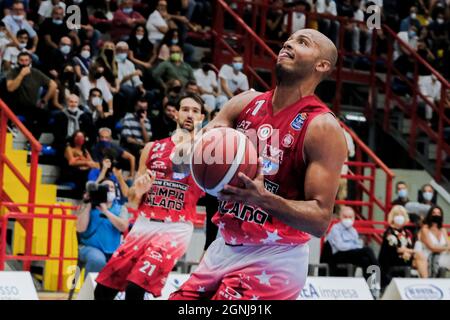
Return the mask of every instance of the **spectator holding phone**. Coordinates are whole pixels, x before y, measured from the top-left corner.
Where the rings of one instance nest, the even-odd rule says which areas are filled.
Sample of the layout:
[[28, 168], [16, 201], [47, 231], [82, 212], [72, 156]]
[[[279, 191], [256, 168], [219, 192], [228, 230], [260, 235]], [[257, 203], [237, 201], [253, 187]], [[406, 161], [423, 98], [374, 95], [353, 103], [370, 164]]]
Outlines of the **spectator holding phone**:
[[118, 247], [120, 243], [121, 235], [128, 227], [128, 213], [126, 208], [117, 201], [115, 183], [111, 180], [105, 179], [100, 184], [107, 187], [106, 197], [103, 202], [97, 205], [91, 200], [89, 192], [84, 195], [84, 203], [77, 214], [78, 217], [76, 225], [76, 229], [79, 234], [79, 260], [85, 263], [86, 272], [85, 276], [91, 272], [99, 272], [103, 267]]

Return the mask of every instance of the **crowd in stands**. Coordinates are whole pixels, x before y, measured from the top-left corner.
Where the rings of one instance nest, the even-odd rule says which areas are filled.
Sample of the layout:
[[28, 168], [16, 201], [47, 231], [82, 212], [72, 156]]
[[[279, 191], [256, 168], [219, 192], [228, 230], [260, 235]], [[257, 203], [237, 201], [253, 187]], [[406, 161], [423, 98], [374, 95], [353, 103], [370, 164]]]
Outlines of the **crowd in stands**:
[[[230, 64], [214, 67], [210, 56], [198, 54], [190, 34], [195, 33], [203, 34], [211, 28], [212, 4], [207, 0], [143, 1], [121, 0], [46, 0], [0, 0], [0, 95], [37, 138], [44, 132], [54, 133], [52, 145], [61, 168], [59, 183], [73, 183], [74, 199], [86, 198], [86, 181], [105, 184], [109, 188], [108, 202], [94, 208], [84, 206], [77, 223], [77, 230], [80, 234], [80, 259], [85, 260], [89, 271], [99, 271], [120, 243], [120, 232], [127, 229], [125, 209], [129, 187], [132, 183], [141, 151], [147, 142], [169, 137], [176, 128], [178, 100], [186, 93], [195, 93], [203, 98], [208, 115], [205, 119], [211, 119], [230, 98], [250, 88], [242, 57], [234, 56]], [[406, 183], [397, 183], [397, 197], [389, 217], [379, 256], [363, 243], [353, 225], [355, 213], [351, 207], [340, 207], [340, 222], [334, 225], [327, 238], [335, 264], [350, 263], [363, 267], [365, 277], [368, 265], [380, 265], [385, 284], [392, 275], [392, 267], [415, 267], [421, 277], [435, 276], [439, 267], [448, 266], [448, 236], [442, 225], [444, 212], [436, 204], [436, 194], [431, 185], [424, 185], [416, 203], [409, 200]], [[286, 14], [283, 8], [293, 8], [363, 21], [367, 16], [366, 8], [373, 3], [381, 6], [383, 20], [406, 42], [449, 79], [449, 1], [437, 0], [304, 0], [300, 1], [274, 0], [270, 3], [277, 9], [268, 11], [265, 39], [283, 41], [291, 31], [307, 27], [304, 13]], [[369, 53], [371, 49], [371, 31], [356, 24], [346, 26], [349, 37], [348, 49], [356, 53]], [[421, 74], [420, 87], [425, 95], [437, 102], [440, 98], [439, 82], [430, 74]], [[320, 19], [314, 27], [325, 33], [338, 45], [339, 21]], [[77, 5], [81, 14], [79, 28], [70, 28], [67, 7]], [[407, 54], [398, 48], [394, 62], [407, 73], [411, 71]], [[347, 198], [346, 182], [342, 179], [339, 198]], [[433, 112], [426, 108], [426, 119], [432, 120]], [[356, 151], [349, 147], [349, 158]], [[343, 168], [344, 175], [349, 168]], [[450, 111], [450, 98], [447, 102]]]

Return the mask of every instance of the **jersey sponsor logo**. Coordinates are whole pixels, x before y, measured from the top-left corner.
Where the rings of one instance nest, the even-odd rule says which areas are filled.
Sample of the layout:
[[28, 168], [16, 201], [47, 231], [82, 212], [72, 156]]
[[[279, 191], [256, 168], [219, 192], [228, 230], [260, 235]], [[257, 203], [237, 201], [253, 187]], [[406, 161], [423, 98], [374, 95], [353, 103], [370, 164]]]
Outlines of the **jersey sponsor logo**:
[[184, 207], [185, 195], [188, 189], [188, 185], [172, 181], [156, 179], [153, 184], [152, 188], [149, 194], [148, 193], [144, 202], [146, 205], [151, 206], [160, 207], [171, 210], [181, 211]]
[[166, 170], [167, 168], [166, 163], [162, 161], [158, 160], [151, 163], [151, 169], [156, 170]]
[[266, 140], [272, 135], [273, 131], [273, 127], [269, 124], [263, 124], [258, 128], [257, 135], [260, 140], [264, 141]]
[[153, 250], [149, 253], [149, 257], [150, 257], [160, 262], [162, 262], [162, 259], [163, 257], [161, 253]]
[[282, 142], [282, 146], [286, 148], [290, 148], [292, 145], [294, 141], [294, 136], [292, 134], [288, 133], [283, 137]]
[[150, 158], [150, 160], [153, 160], [157, 158], [161, 158], [163, 154], [164, 153], [160, 153], [161, 152], [157, 153], [153, 153]]
[[265, 189], [274, 194], [277, 194], [279, 187], [279, 185], [267, 179], [264, 179], [264, 183]]
[[183, 173], [173, 172], [172, 178], [175, 180], [181, 180], [185, 178], [190, 174], [188, 173]]
[[244, 131], [248, 129], [252, 123], [251, 121], [243, 120], [239, 122], [236, 128], [238, 130]]
[[238, 292], [232, 288], [227, 286], [225, 289], [226, 290], [220, 290], [219, 294], [225, 299], [230, 300], [238, 299], [238, 300], [242, 298], [242, 295]]
[[306, 120], [308, 116], [307, 113], [299, 113], [294, 119], [291, 123], [291, 126], [293, 129], [298, 131], [299, 130], [303, 127], [304, 123]]
[[268, 220], [269, 214], [258, 208], [240, 203], [235, 202], [235, 203], [223, 201], [219, 202], [219, 212], [222, 214], [227, 214], [234, 215], [234, 217], [243, 221], [257, 223], [255, 224], [263, 225]]

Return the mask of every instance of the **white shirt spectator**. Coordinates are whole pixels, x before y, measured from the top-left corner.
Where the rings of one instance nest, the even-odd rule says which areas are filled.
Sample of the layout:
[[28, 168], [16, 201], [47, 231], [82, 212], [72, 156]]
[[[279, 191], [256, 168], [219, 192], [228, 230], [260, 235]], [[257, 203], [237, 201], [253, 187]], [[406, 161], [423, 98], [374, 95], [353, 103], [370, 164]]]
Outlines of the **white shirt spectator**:
[[[126, 59], [124, 62], [118, 62], [118, 80], [121, 81], [125, 77], [135, 72], [136, 71], [135, 66], [130, 60]], [[131, 80], [129, 80], [124, 83], [123, 84], [135, 87], [141, 86], [142, 82], [139, 77], [140, 76], [134, 75]]]
[[167, 23], [166, 22], [161, 15], [157, 9], [150, 14], [146, 24], [146, 28], [148, 32], [148, 38], [151, 43], [155, 45], [159, 41], [163, 39], [164, 35], [165, 34], [158, 30], [158, 27], [168, 27]]
[[4, 54], [7, 48], [7, 46], [11, 41], [6, 36], [4, 37], [0, 37], [0, 72], [2, 69], [2, 62], [4, 58]]
[[[223, 65], [220, 70], [219, 73], [219, 78], [224, 78], [227, 82], [228, 87], [233, 94], [238, 90], [245, 91], [249, 90], [249, 85], [248, 80], [246, 75], [240, 71], [236, 74], [231, 66], [227, 65]], [[222, 88], [221, 87], [221, 92], [223, 92]]]
[[[303, 13], [299, 12], [292, 12], [292, 18], [291, 33], [293, 33], [297, 31], [305, 28], [306, 22], [306, 17]], [[288, 15], [285, 15], [283, 24], [286, 26], [288, 26], [289, 19], [288, 21]]]
[[16, 35], [19, 30], [24, 29], [28, 32], [30, 38], [33, 38], [37, 36], [36, 32], [28, 22], [25, 17], [22, 21], [17, 21], [13, 19], [14, 18], [10, 15], [4, 17], [2, 21], [4, 22], [7, 29], [14, 35]]
[[[21, 51], [15, 46], [10, 46], [5, 49], [3, 57], [3, 61], [7, 61], [11, 63], [11, 68], [13, 68], [17, 66], [17, 58]], [[23, 50], [26, 51], [26, 49]]]
[[214, 71], [210, 70], [205, 74], [202, 69], [198, 69], [193, 72], [197, 85], [203, 90], [207, 92], [213, 92], [213, 87], [218, 87], [218, 84], [216, 75]]
[[[354, 157], [355, 155], [355, 145], [353, 140], [350, 134], [345, 130], [343, 130], [344, 136], [346, 140], [348, 154], [346, 162], [348, 159]], [[347, 175], [349, 170], [349, 168], [347, 164], [344, 164], [341, 170], [341, 174], [343, 175]]]
[[[402, 31], [397, 34], [399, 38], [409, 45], [413, 50], [417, 50], [417, 41], [418, 37], [417, 36], [413, 37], [409, 37], [409, 32], [407, 31]], [[394, 60], [395, 60], [402, 54], [402, 50], [400, 49], [400, 45], [396, 42], [394, 46], [395, 49], [394, 54]]]
[[90, 90], [94, 88], [98, 88], [102, 93], [103, 99], [107, 102], [111, 101], [113, 97], [109, 88], [109, 86], [107, 80], [103, 77], [99, 78], [101, 79], [96, 80], [95, 84], [92, 84], [89, 80], [88, 76], [83, 76], [80, 80], [78, 86], [80, 90], [80, 97], [82, 101], [81, 103], [86, 105], [89, 98], [89, 94]]
[[[40, 6], [38, 12], [39, 15], [46, 18], [50, 18], [52, 16], [52, 12], [54, 5], [53, 5], [51, 0], [47, 0], [49, 1], [43, 1]], [[59, 1], [59, 2], [56, 6], [62, 7], [65, 13], [66, 11], [66, 5], [63, 1]]]
[[326, 4], [326, 0], [317, 0], [316, 5], [316, 12], [320, 14], [331, 14], [329, 15], [337, 16], [337, 13], [336, 4], [334, 0], [330, 0], [328, 5]]

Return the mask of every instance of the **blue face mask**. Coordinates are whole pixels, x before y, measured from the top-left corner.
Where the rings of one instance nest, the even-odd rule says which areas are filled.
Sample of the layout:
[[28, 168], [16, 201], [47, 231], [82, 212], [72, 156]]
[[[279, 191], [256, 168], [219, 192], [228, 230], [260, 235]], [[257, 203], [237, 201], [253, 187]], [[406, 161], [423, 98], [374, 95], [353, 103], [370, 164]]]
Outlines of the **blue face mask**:
[[433, 193], [431, 192], [423, 192], [423, 197], [425, 201], [431, 201], [433, 197]]
[[60, 47], [60, 51], [65, 55], [69, 54], [71, 50], [71, 46], [67, 45], [63, 45]]
[[127, 58], [127, 53], [119, 53], [117, 54], [116, 55], [116, 60], [119, 62], [124, 62]]
[[409, 33], [409, 37], [412, 38], [416, 37], [416, 32], [414, 31], [410, 31]]
[[123, 8], [122, 11], [126, 14], [131, 14], [133, 12], [133, 8]]
[[236, 62], [232, 63], [233, 68], [237, 71], [241, 71], [243, 68], [243, 63], [239, 62]]
[[402, 189], [398, 191], [398, 196], [401, 198], [407, 198], [408, 194], [408, 193], [407, 189]]
[[53, 21], [52, 19], [53, 23], [57, 25], [61, 25], [63, 22], [63, 20], [57, 19], [53, 19]]
[[178, 44], [179, 40], [177, 39], [173, 39], [172, 38], [171, 43], [174, 45]]

